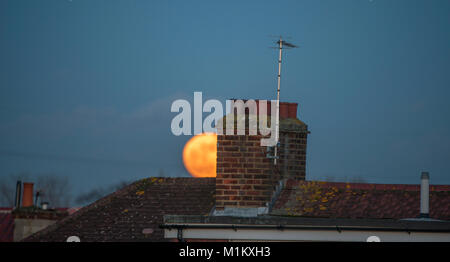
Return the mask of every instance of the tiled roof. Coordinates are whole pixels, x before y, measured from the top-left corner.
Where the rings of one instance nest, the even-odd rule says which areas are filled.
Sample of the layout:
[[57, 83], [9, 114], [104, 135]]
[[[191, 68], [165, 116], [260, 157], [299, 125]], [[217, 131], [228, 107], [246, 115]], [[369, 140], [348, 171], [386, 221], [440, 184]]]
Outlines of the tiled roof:
[[14, 224], [14, 219], [11, 213], [12, 209], [13, 208], [0, 208], [0, 242], [13, 242]]
[[71, 215], [24, 240], [25, 241], [65, 241], [70, 236], [78, 236], [82, 242], [97, 241], [164, 241], [164, 231], [158, 227], [163, 221], [163, 215], [170, 214], [190, 215], [195, 214], [208, 214], [214, 205], [215, 183], [215, 178], [148, 178], [136, 182], [81, 209]]
[[[285, 187], [282, 191], [274, 205], [272, 214], [277, 215], [311, 217], [344, 218], [390, 219], [415, 218], [419, 216], [420, 210], [420, 185], [414, 185], [378, 184], [354, 183], [320, 182], [288, 180]], [[430, 185], [430, 217], [443, 220], [450, 220], [450, 185]]]
[[[94, 241], [164, 241], [164, 231], [159, 227], [163, 222], [163, 215], [208, 215], [214, 206], [215, 178], [148, 178], [136, 182], [83, 208], [41, 231], [29, 237], [24, 241], [65, 241], [70, 236], [77, 235], [83, 242]], [[414, 218], [419, 215], [420, 197], [420, 185], [340, 183], [288, 180], [275, 203], [270, 215], [318, 218], [389, 219]], [[430, 216], [435, 219], [450, 220], [450, 186], [430, 185]]]

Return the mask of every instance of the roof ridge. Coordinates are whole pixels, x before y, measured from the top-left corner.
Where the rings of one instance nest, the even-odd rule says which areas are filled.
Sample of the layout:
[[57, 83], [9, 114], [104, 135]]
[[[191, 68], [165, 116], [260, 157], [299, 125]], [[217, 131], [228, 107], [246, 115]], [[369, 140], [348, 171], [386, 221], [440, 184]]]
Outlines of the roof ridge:
[[[364, 183], [342, 182], [335, 182], [323, 181], [315, 180], [317, 181], [307, 180], [301, 180], [289, 179], [286, 184], [286, 189], [292, 189], [297, 186], [301, 184], [316, 184], [328, 187], [334, 186], [338, 188], [346, 188], [368, 190], [370, 189], [375, 190], [395, 190], [416, 191], [420, 190], [420, 184], [396, 184], [374, 183]], [[430, 191], [434, 192], [439, 191], [450, 191], [450, 185], [442, 185], [430, 184]]]

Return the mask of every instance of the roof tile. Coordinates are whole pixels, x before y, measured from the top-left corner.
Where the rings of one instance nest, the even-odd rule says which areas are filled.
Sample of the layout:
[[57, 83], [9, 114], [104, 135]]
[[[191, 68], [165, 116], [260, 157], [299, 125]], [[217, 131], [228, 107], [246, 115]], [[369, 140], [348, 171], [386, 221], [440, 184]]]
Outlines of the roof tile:
[[[272, 215], [283, 215], [313, 217], [350, 218], [368, 218], [381, 219], [388, 218], [392, 219], [411, 218], [417, 217], [420, 212], [420, 185], [377, 184], [325, 182], [288, 180], [284, 189], [277, 200], [272, 211]], [[450, 220], [450, 186], [444, 185], [432, 185], [430, 188], [430, 217], [435, 219]]]
[[11, 213], [12, 208], [0, 208], [0, 242], [13, 242], [14, 224], [14, 218], [12, 214]]
[[83, 242], [98, 241], [164, 241], [164, 231], [158, 227], [163, 221], [163, 215], [170, 214], [184, 215], [205, 214], [209, 212], [213, 206], [213, 196], [215, 192], [215, 178], [156, 178], [152, 177], [138, 181], [81, 209], [64, 219], [29, 237], [23, 241], [65, 241], [70, 235], [77, 235]]

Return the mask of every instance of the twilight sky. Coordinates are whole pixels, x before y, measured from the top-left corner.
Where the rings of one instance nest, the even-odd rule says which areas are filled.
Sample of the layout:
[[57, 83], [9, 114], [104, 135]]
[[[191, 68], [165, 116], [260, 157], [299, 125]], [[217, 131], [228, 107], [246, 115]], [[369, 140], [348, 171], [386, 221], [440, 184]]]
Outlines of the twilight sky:
[[394, 0], [222, 1], [144, 1], [56, 0], [34, 1], [2, 0], [0, 4], [0, 176], [24, 172], [35, 175], [50, 174], [69, 177], [74, 195], [99, 187], [156, 175], [189, 176], [182, 164], [181, 153], [188, 136], [174, 137], [170, 130], [170, 122], [176, 114], [169, 111], [173, 100], [183, 98], [193, 102], [193, 91], [202, 91], [204, 99], [213, 98], [223, 101], [228, 98], [274, 99], [276, 94], [277, 51], [267, 47], [274, 46], [274, 35], [288, 35], [300, 48], [289, 51], [284, 57], [281, 100], [300, 103], [299, 116], [309, 126], [311, 133], [308, 140], [307, 180], [327, 179], [342, 180], [360, 179], [375, 183], [419, 183], [420, 171], [429, 170], [432, 184], [450, 184], [450, 29], [450, 2], [445, 0]]

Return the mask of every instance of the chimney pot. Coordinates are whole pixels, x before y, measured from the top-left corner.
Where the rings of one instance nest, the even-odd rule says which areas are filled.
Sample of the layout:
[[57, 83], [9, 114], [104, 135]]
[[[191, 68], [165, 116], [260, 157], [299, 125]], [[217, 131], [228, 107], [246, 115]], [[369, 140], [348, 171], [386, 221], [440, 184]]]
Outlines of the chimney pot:
[[290, 118], [296, 119], [297, 117], [297, 110], [298, 104], [296, 103], [289, 103], [288, 116]]
[[33, 206], [33, 183], [29, 183], [25, 182], [23, 184], [23, 192], [22, 203], [22, 207], [29, 207]]
[[[281, 102], [280, 100], [279, 107], [279, 113], [280, 119], [292, 118], [296, 120], [297, 116], [298, 103]], [[267, 115], [271, 115], [271, 100], [266, 100], [266, 111]], [[254, 100], [256, 104], [257, 108], [257, 112], [259, 113], [260, 109], [259, 110], [260, 102], [262, 100]], [[241, 99], [244, 103], [248, 101], [247, 99]], [[230, 99], [234, 102], [235, 102], [240, 99]]]
[[280, 112], [279, 110], [279, 115], [280, 119], [285, 119], [289, 117], [289, 104], [287, 103], [280, 102], [279, 108]]

